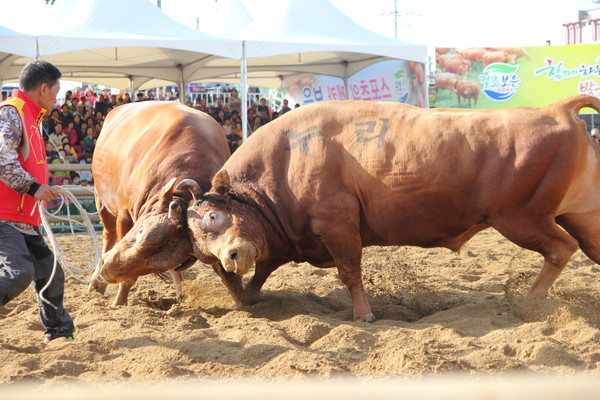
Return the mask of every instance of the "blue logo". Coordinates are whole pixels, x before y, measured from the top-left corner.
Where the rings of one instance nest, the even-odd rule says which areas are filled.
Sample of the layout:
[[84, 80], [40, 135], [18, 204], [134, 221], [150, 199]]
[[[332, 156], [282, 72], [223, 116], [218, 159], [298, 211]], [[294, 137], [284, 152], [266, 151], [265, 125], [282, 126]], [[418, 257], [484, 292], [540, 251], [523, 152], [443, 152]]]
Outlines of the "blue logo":
[[511, 99], [517, 92], [517, 90], [521, 81], [518, 77], [517, 72], [520, 66], [503, 63], [493, 63], [484, 68], [479, 78], [482, 88], [483, 93], [490, 99], [494, 101], [501, 102]]

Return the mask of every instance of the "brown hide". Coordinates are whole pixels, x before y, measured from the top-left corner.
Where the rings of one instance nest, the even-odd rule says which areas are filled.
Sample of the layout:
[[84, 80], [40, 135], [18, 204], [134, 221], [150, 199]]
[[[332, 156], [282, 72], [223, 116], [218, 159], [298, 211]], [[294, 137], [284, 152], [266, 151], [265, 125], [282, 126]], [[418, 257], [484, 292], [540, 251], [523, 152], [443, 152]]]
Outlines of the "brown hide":
[[[175, 102], [145, 102], [120, 106], [112, 111], [107, 117], [97, 143], [92, 165], [96, 191], [102, 200], [104, 208], [100, 214], [104, 226], [103, 241], [103, 262], [102, 277], [109, 282], [116, 283], [150, 273], [161, 272], [177, 267], [191, 257], [192, 250], [184, 214], [192, 195], [186, 190], [174, 190], [175, 182], [188, 178], [194, 179], [204, 188], [210, 187], [210, 180], [230, 155], [224, 132], [219, 124], [211, 116]], [[123, 299], [116, 299], [116, 303], [123, 303]]]
[[[248, 269], [247, 260], [253, 257], [257, 268], [249, 287], [258, 291], [271, 271], [287, 261], [307, 261], [317, 266], [337, 266], [341, 279], [348, 285], [353, 299], [356, 319], [373, 319], [362, 288], [360, 266], [362, 247], [372, 245], [410, 245], [426, 247], [445, 247], [456, 251], [477, 232], [491, 226], [518, 245], [541, 253], [546, 262], [530, 293], [543, 297], [579, 244], [594, 261], [600, 261], [600, 225], [599, 152], [576, 113], [585, 105], [600, 110], [600, 100], [582, 94], [539, 109], [524, 107], [494, 110], [426, 109], [395, 103], [354, 102], [327, 102], [299, 108], [259, 129], [233, 154], [213, 180], [212, 192], [206, 195], [211, 199], [190, 207], [187, 219], [199, 252], [217, 256], [227, 270], [245, 273]], [[570, 236], [557, 226], [555, 219], [568, 231]]]

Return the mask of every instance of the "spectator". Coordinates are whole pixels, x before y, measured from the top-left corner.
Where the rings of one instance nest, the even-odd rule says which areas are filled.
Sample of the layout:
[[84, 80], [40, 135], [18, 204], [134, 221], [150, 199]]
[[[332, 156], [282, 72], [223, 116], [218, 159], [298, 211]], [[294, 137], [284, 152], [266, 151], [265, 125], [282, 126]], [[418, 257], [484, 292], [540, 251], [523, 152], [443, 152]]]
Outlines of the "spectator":
[[7, 99], [8, 97], [8, 93], [6, 91], [2, 91], [1, 99], [3, 99], [0, 101], [3, 101]]
[[45, 145], [46, 153], [47, 163], [51, 163], [54, 159], [58, 157], [58, 152], [51, 142], [46, 142]]
[[49, 115], [45, 114], [42, 119], [41, 125], [42, 135], [45, 141], [49, 139], [49, 134], [52, 132], [53, 128], [50, 124], [49, 121]]
[[[92, 175], [91, 171], [87, 170], [80, 170], [79, 173], [81, 180], [82, 186], [85, 179], [86, 183], [92, 179]], [[92, 159], [91, 155], [87, 155], [83, 156], [80, 156], [79, 161], [80, 164], [91, 164], [92, 160]]]
[[241, 100], [238, 96], [238, 92], [236, 89], [232, 89], [230, 96], [227, 103], [229, 107], [231, 112], [236, 111], [240, 116], [241, 112], [241, 104], [242, 104]]
[[73, 89], [72, 98], [76, 98], [81, 99], [81, 98], [83, 94], [81, 91], [81, 87], [76, 87]]
[[96, 100], [94, 104], [94, 109], [96, 113], [99, 113], [106, 114], [106, 110], [108, 105], [110, 102], [109, 93], [108, 89], [104, 88], [105, 89], [102, 89], [101, 93]]
[[130, 94], [128, 92], [124, 92], [122, 97], [124, 105], [125, 104], [132, 103], [132, 100]]
[[148, 89], [145, 93], [144, 99], [150, 101], [155, 100], [152, 90]]
[[222, 126], [225, 132], [226, 136], [232, 133], [232, 121], [230, 117], [225, 117]]
[[96, 96], [91, 87], [89, 87], [85, 89], [84, 94], [85, 103], [89, 105], [91, 109], [95, 104], [97, 99]]
[[280, 116], [279, 112], [274, 112], [272, 113], [272, 117], [271, 121], [272, 121], [279, 117]]
[[68, 163], [77, 163], [78, 158], [78, 154], [77, 153], [73, 148], [71, 144], [72, 143], [67, 142], [63, 144], [62, 149], [64, 150], [65, 154], [65, 158]]
[[260, 103], [257, 107], [258, 116], [259, 114], [263, 120], [264, 123], [269, 122], [271, 119], [272, 109], [267, 104], [267, 100], [264, 98], [260, 98]]
[[590, 132], [590, 133], [595, 141], [600, 145], [600, 130], [597, 128], [593, 128]]
[[223, 101], [222, 98], [218, 97], [216, 100], [216, 105], [215, 103], [214, 107], [215, 108], [217, 115], [219, 111], [222, 110], [223, 105]]
[[63, 127], [66, 127], [70, 121], [72, 121], [73, 116], [69, 109], [68, 103], [67, 105], [66, 103], [62, 105], [61, 110], [59, 117], [63, 125]]
[[239, 123], [237, 124], [232, 124], [231, 127], [231, 133], [226, 136], [230, 151], [233, 155], [233, 153], [242, 143], [242, 138], [241, 131]]
[[224, 110], [220, 109], [217, 113], [216, 119], [219, 123], [223, 125], [225, 123], [225, 119], [226, 119]]
[[251, 126], [251, 131], [254, 132], [263, 125], [262, 120], [260, 116], [255, 116]]
[[157, 92], [155, 101], [156, 100], [159, 101], [165, 101], [165, 100], [162, 89], [159, 89]]
[[144, 98], [144, 94], [142, 92], [138, 92], [136, 96], [137, 96], [137, 98], [136, 102], [141, 102], [147, 100]]
[[64, 138], [68, 137], [62, 132], [63, 128], [61, 123], [60, 122], [54, 125], [54, 130], [49, 136], [49, 141], [57, 148], [61, 147], [63, 138]]
[[172, 91], [171, 90], [167, 90], [166, 93], [166, 100], [169, 101], [177, 101], [177, 98], [175, 98]]
[[72, 98], [69, 105], [69, 110], [71, 113], [73, 117], [74, 115], [77, 110], [77, 106], [82, 103], [80, 103], [80, 99], [77, 97], [72, 97]]
[[57, 109], [53, 109], [50, 113], [50, 117], [49, 122], [51, 130], [53, 130], [55, 125], [59, 123], [62, 124], [62, 121], [60, 117], [60, 113]]
[[230, 108], [228, 104], [223, 104], [222, 106], [222, 110], [224, 113], [224, 118], [230, 118], [231, 116], [231, 112]]
[[83, 140], [83, 149], [84, 153], [91, 154], [93, 154], [97, 137], [95, 134], [93, 127], [89, 126], [88, 126], [86, 131], [86, 135]]
[[71, 183], [70, 177], [66, 176], [62, 178], [61, 185], [70, 185]]
[[83, 118], [83, 117], [85, 113], [85, 108], [83, 103], [81, 102], [80, 102], [75, 106], [76, 110], [73, 114], [74, 118], [76, 116]]
[[261, 120], [261, 126], [266, 124], [266, 123], [270, 122], [271, 118], [268, 116], [267, 111], [263, 110], [261, 110], [259, 116]]
[[79, 143], [79, 139], [77, 131], [74, 128], [74, 122], [70, 121], [65, 129], [63, 129], [62, 133], [67, 137], [71, 144], [75, 145]]
[[283, 102], [283, 104], [279, 111], [279, 115], [283, 115], [288, 112], [292, 110], [291, 109], [288, 104], [289, 104], [288, 100], [286, 99], [284, 99]]
[[[59, 156], [52, 160], [51, 164], [68, 164], [67, 160], [66, 159], [66, 154], [64, 149], [59, 149]], [[67, 177], [69, 176], [69, 172], [67, 171], [53, 171], [52, 176], [57, 177]]]
[[73, 185], [80, 185], [81, 181], [80, 175], [77, 172], [73, 171], [70, 175], [71, 181]]

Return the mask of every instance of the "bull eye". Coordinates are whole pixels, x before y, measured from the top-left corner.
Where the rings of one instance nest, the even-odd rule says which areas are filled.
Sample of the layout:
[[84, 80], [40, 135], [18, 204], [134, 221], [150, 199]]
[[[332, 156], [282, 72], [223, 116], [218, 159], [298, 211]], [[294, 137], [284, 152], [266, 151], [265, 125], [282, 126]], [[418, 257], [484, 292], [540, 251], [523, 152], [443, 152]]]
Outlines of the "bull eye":
[[204, 215], [202, 222], [203, 228], [207, 230], [208, 231], [214, 231], [219, 228], [223, 221], [222, 215], [218, 212], [216, 211], [212, 211]]

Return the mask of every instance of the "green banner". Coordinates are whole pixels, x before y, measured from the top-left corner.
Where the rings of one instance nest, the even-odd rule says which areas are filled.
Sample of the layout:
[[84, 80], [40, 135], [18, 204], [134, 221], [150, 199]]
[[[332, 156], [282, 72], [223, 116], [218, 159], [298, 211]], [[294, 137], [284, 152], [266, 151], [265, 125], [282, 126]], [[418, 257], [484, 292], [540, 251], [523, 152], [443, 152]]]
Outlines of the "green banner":
[[[432, 107], [472, 108], [494, 109], [521, 106], [540, 107], [564, 98], [582, 93], [600, 97], [600, 45], [578, 45], [496, 48], [436, 48], [436, 88], [430, 101]], [[582, 112], [593, 112], [589, 108]]]

